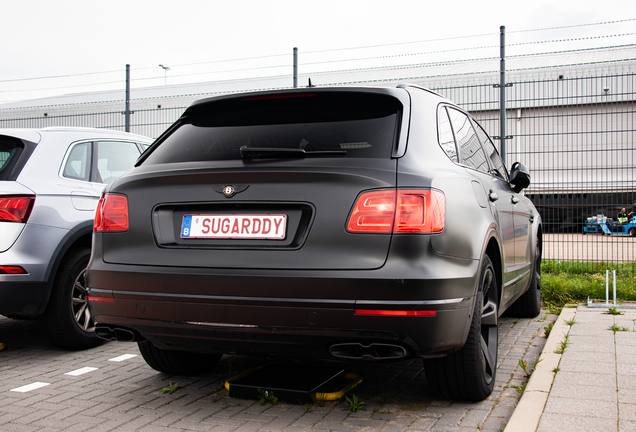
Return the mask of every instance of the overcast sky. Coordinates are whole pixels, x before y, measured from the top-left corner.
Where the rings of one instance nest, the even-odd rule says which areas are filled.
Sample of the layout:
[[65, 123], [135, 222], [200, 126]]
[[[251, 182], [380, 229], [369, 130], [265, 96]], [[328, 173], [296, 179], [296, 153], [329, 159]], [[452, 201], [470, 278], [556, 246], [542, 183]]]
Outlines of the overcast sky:
[[[0, 22], [0, 103], [46, 96], [121, 87], [126, 63], [130, 64], [135, 86], [142, 87], [243, 77], [291, 74], [292, 48], [298, 46], [300, 72], [427, 62], [441, 59], [494, 57], [498, 56], [499, 26], [506, 25], [508, 55], [616, 45], [636, 44], [636, 0], [603, 1], [495, 1], [331, 0], [314, 1], [196, 0], [111, 0], [98, 2], [87, 0], [3, 0]], [[33, 79], [33, 78], [86, 74], [67, 78]], [[554, 27], [560, 28], [548, 31], [521, 31]], [[603, 21], [611, 24], [582, 26]], [[171, 67], [168, 72], [160, 68], [159, 64]]]

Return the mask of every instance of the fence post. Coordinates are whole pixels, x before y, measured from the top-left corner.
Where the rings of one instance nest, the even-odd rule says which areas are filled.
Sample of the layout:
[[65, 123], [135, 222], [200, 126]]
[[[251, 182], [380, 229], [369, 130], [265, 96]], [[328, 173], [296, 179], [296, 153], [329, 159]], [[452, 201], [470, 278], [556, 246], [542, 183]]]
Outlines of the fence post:
[[293, 88], [297, 88], [298, 68], [298, 48], [294, 46], [293, 51]]
[[130, 132], [130, 65], [126, 63], [126, 82], [125, 105], [125, 113], [124, 111], [125, 119], [125, 132]]
[[500, 82], [499, 86], [500, 94], [500, 151], [502, 159], [506, 162], [506, 147], [505, 143], [506, 139], [506, 119], [505, 96], [505, 88], [506, 84], [505, 79], [505, 26], [500, 26]]

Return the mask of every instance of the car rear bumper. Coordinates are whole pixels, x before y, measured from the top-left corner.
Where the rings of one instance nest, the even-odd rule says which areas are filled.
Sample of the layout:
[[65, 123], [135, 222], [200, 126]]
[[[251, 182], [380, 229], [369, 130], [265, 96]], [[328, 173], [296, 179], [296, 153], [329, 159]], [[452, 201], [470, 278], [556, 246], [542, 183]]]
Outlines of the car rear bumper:
[[[281, 271], [174, 268], [107, 264], [94, 255], [88, 273], [89, 295], [96, 299], [88, 301], [97, 327], [104, 330], [102, 336], [115, 338], [116, 330], [130, 331], [135, 340], [148, 340], [158, 347], [176, 350], [246, 354], [308, 356], [324, 358], [343, 357], [356, 350], [362, 353], [361, 357], [374, 357], [370, 353], [387, 347], [390, 357], [403, 348], [404, 357], [431, 357], [442, 356], [460, 348], [465, 342], [474, 306], [474, 296], [479, 263], [475, 261], [451, 259], [431, 256], [431, 261], [437, 261], [436, 272], [432, 270], [423, 279], [421, 269], [393, 266], [388, 263], [382, 269], [365, 271]], [[358, 310], [431, 311], [434, 316], [382, 316], [357, 314]]]

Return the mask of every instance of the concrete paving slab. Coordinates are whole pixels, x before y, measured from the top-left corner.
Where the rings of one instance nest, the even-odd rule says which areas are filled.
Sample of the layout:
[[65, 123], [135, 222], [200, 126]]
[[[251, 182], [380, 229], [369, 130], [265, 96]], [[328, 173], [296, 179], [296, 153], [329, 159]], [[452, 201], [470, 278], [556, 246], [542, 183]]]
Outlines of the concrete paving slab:
[[541, 421], [536, 431], [539, 432], [588, 432], [593, 431], [614, 432], [618, 431], [615, 419], [601, 418], [576, 417], [568, 416], [558, 413], [546, 413], [541, 417]]

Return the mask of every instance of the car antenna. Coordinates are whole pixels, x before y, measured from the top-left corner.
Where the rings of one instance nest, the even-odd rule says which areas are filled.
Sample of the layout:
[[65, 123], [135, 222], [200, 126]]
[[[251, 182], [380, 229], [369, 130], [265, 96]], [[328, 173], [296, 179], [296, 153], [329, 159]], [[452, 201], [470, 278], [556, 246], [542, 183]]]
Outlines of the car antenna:
[[312, 85], [311, 80], [311, 78], [308, 78], [308, 85], [307, 87], [309, 88], [314, 87], [316, 86]]

